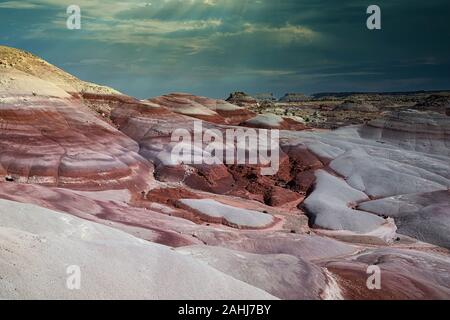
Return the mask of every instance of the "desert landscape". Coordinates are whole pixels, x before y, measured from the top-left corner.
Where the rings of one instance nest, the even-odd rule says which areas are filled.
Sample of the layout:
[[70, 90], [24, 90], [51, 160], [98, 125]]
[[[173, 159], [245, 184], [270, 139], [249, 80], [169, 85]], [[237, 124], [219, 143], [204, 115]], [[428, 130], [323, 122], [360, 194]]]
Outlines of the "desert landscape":
[[[0, 299], [259, 299], [307, 300], [450, 299], [450, 91], [427, 91], [404, 93], [326, 93], [311, 95], [290, 92], [279, 99], [270, 93], [233, 92], [222, 100], [178, 92], [142, 100], [123, 94], [115, 89], [83, 81], [31, 53], [0, 45]], [[223, 132], [230, 128], [279, 130], [279, 171], [274, 175], [262, 175], [258, 164], [175, 164], [169, 156], [174, 146], [170, 138], [174, 129], [192, 130], [194, 120], [203, 122], [203, 128]], [[81, 286], [78, 291], [67, 289], [67, 268], [74, 265], [81, 269]], [[381, 288], [374, 289], [367, 286], [369, 266], [377, 266], [381, 271]]]

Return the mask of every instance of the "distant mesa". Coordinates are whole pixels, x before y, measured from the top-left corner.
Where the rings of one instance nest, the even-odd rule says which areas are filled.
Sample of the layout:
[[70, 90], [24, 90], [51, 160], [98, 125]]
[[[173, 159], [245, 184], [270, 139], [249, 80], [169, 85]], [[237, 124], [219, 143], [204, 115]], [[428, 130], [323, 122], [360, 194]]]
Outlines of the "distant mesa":
[[249, 210], [238, 208], [223, 204], [214, 200], [208, 199], [183, 199], [179, 201], [185, 206], [189, 207], [209, 221], [213, 223], [218, 223], [231, 226], [232, 227], [257, 229], [266, 227], [272, 225], [274, 222], [273, 216], [253, 210]]
[[273, 93], [257, 93], [259, 94], [255, 94], [254, 97], [259, 102], [276, 102], [277, 100]]
[[234, 92], [230, 94], [230, 95], [226, 100], [227, 102], [243, 107], [247, 107], [258, 106], [258, 100], [244, 92]]
[[308, 100], [309, 99], [305, 94], [299, 93], [287, 93], [278, 101], [287, 103], [292, 102], [303, 102]]

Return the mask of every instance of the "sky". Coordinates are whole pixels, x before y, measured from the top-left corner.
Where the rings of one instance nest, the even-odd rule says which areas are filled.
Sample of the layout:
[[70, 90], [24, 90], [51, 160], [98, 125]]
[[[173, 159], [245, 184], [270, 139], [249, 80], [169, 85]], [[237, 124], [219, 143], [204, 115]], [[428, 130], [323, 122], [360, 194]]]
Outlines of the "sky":
[[[58, 0], [0, 1], [0, 44], [23, 49], [31, 52], [84, 80], [110, 86], [124, 93], [140, 98], [147, 98], [173, 92], [185, 92], [217, 98], [226, 98], [231, 91], [244, 91], [250, 93], [274, 93], [277, 97], [289, 92], [305, 93], [354, 91], [401, 91], [450, 89], [450, 0], [377, 0], [370, 1], [268, 0], [139, 0], [126, 1]], [[81, 9], [81, 30], [70, 30], [66, 28], [67, 6], [77, 4]], [[366, 26], [367, 6], [377, 4], [381, 10], [381, 30], [369, 30]]]

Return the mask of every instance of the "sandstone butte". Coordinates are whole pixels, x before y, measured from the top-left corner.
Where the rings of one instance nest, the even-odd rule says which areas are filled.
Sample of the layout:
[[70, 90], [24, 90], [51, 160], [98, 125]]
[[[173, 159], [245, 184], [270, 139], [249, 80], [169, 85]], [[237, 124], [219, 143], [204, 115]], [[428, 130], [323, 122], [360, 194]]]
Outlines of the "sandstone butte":
[[[340, 128], [333, 131], [306, 129], [301, 123], [268, 114], [258, 115], [246, 108], [225, 101], [179, 93], [142, 100], [127, 96], [113, 89], [82, 81], [32, 54], [13, 48], [0, 47], [0, 298], [135, 299], [450, 299], [450, 130], [450, 118], [444, 114], [422, 111], [383, 114], [381, 118], [366, 124]], [[275, 176], [262, 176], [257, 165], [177, 165], [167, 160], [171, 150], [170, 135], [177, 128], [191, 128], [195, 119], [204, 120], [204, 128], [224, 130], [232, 126], [280, 129], [280, 169]], [[85, 269], [84, 290], [71, 291], [64, 288], [68, 263]], [[366, 288], [367, 268], [376, 264], [382, 271], [382, 289], [373, 291]]]

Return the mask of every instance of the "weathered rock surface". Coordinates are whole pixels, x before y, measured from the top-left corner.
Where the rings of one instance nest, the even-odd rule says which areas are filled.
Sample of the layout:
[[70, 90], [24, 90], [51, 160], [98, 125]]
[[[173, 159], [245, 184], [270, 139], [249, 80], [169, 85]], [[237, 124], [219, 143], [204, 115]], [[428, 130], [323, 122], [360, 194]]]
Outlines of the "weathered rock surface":
[[262, 102], [273, 102], [277, 101], [277, 99], [274, 95], [273, 93], [260, 93], [253, 95], [253, 96], [257, 101], [261, 103]]
[[[364, 192], [368, 195], [377, 198], [390, 196], [400, 194], [405, 194], [423, 192], [428, 192], [445, 189], [450, 185], [450, 181], [445, 176], [437, 175], [431, 167], [435, 161], [425, 162], [422, 167], [420, 164], [411, 164], [408, 153], [395, 151], [385, 153], [379, 150], [369, 151], [354, 149], [345, 153], [330, 163], [330, 167], [345, 178], [352, 187]], [[436, 165], [435, 169], [439, 169]]]
[[139, 148], [136, 142], [132, 140], [119, 131], [100, 120], [86, 107], [76, 101], [53, 98], [44, 99], [40, 97], [28, 97], [26, 102], [18, 98], [0, 102], [0, 163], [7, 175], [11, 175], [15, 181], [41, 184], [79, 189], [103, 190], [128, 188], [133, 189], [144, 188], [151, 179], [152, 166], [138, 154]]
[[[10, 77], [10, 82], [2, 80], [0, 90], [8, 89], [8, 94], [11, 94], [11, 88], [19, 89], [16, 93], [24, 94], [30, 91], [37, 95], [48, 95], [53, 96], [52, 92], [44, 91], [46, 86], [54, 87], [71, 94], [79, 94], [86, 93], [112, 95], [120, 95], [120, 92], [111, 88], [83, 81], [54, 66], [32, 54], [18, 49], [2, 46], [0, 46], [0, 75], [5, 76], [5, 74], [13, 73]], [[26, 77], [26, 79], [14, 79], [17, 74]], [[29, 87], [30, 83], [33, 86]]]
[[[421, 112], [409, 110], [408, 111], [394, 112], [388, 113], [385, 118], [370, 122], [368, 126], [363, 129], [361, 133], [363, 137], [373, 138], [382, 136], [383, 140], [398, 147], [402, 150], [412, 151], [425, 153], [428, 157], [432, 157], [438, 159], [444, 159], [450, 157], [449, 136], [449, 132], [450, 118], [441, 114], [432, 112]], [[443, 175], [448, 177], [448, 172]], [[419, 163], [423, 167], [422, 161]]]
[[1, 172], [17, 182], [25, 182], [80, 189], [100, 190], [113, 189], [137, 189], [144, 188], [151, 181], [152, 165], [138, 155], [139, 147], [136, 142], [102, 120], [77, 98], [71, 95], [79, 96], [84, 93], [119, 95], [115, 90], [81, 81], [44, 61], [26, 52], [6, 47], [0, 47], [0, 56], [2, 63], [0, 70], [0, 78], [5, 79], [0, 87], [0, 161]]
[[[0, 298], [5, 299], [170, 299], [273, 299], [270, 294], [237, 280], [201, 263], [174, 252], [167, 247], [144, 241], [117, 230], [67, 215], [30, 205], [0, 200], [0, 242], [2, 249], [0, 256]], [[69, 266], [77, 266], [81, 277], [80, 286], [81, 290], [69, 290], [67, 286], [69, 280], [67, 271]]]
[[196, 231], [196, 237], [211, 246], [217, 246], [235, 250], [258, 254], [286, 254], [310, 261], [328, 260], [340, 256], [345, 256], [354, 254], [362, 248], [325, 237], [305, 234], [297, 234], [281, 232], [267, 231], [263, 235], [253, 231], [229, 232], [221, 232], [218, 230], [202, 230]]
[[185, 93], [172, 93], [164, 96], [151, 98], [145, 101], [152, 105], [165, 108], [173, 112], [184, 115], [218, 124], [237, 125], [255, 116], [256, 114], [247, 109], [223, 100], [213, 99], [205, 97], [197, 96]]
[[359, 205], [359, 209], [394, 218], [398, 227], [398, 232], [402, 233], [425, 242], [432, 243], [450, 249], [450, 234], [448, 231], [450, 227], [450, 190], [443, 190], [427, 193], [409, 194], [396, 196], [365, 202]]
[[271, 114], [260, 114], [242, 123], [243, 126], [265, 129], [293, 130], [303, 130], [307, 128], [303, 123], [292, 118], [286, 117], [282, 117], [277, 115]]
[[[345, 179], [336, 178], [324, 172], [319, 174], [335, 181], [319, 184], [304, 203], [310, 214], [314, 219], [312, 222], [325, 229], [342, 230], [334, 233], [336, 237], [347, 240], [361, 238], [348, 235], [343, 230], [369, 233], [371, 240], [367, 239], [367, 234], [363, 237], [364, 241], [374, 242], [373, 236], [386, 240], [393, 239], [395, 235], [392, 221], [379, 225], [379, 229], [374, 225], [364, 230], [354, 225], [364, 217], [366, 222], [379, 220], [368, 213], [364, 204], [358, 207], [359, 211], [351, 209], [361, 202], [366, 202], [372, 199], [380, 199], [404, 195], [430, 192], [434, 195], [436, 191], [448, 190], [450, 173], [449, 143], [447, 131], [447, 118], [441, 114], [411, 111], [398, 114], [387, 113], [385, 118], [372, 122], [365, 126], [357, 126], [342, 128], [329, 133], [305, 132], [282, 132], [289, 139], [284, 142], [288, 145], [300, 139], [304, 144], [336, 173]], [[433, 237], [428, 236], [416, 237], [433, 243], [446, 243], [436, 239], [443, 231], [434, 226], [429, 228], [436, 231]], [[426, 214], [429, 219], [434, 215], [441, 218], [448, 215], [447, 206], [443, 205], [434, 209], [433, 214]], [[351, 194], [359, 194], [361, 197], [348, 197], [343, 203], [337, 200], [345, 190], [352, 190]], [[390, 212], [374, 211], [380, 216], [390, 217]], [[352, 221], [345, 227], [341, 228], [342, 219]], [[408, 235], [415, 236], [421, 231], [410, 231]], [[326, 190], [320, 195], [321, 185]], [[421, 224], [416, 220], [412, 225]], [[401, 217], [397, 223], [402, 224]], [[297, 138], [292, 140], [293, 135]]]
[[[411, 250], [403, 250], [384, 248], [364, 252], [349, 259], [344, 259], [328, 262], [323, 265], [337, 277], [337, 281], [342, 290], [344, 297], [348, 299], [376, 300], [381, 299], [389, 300], [430, 299], [448, 299], [450, 292], [450, 276], [448, 272], [450, 261], [448, 257]], [[367, 268], [374, 265], [381, 269], [381, 290], [369, 290], [367, 284]]]
[[[118, 124], [121, 130], [131, 138], [139, 143], [140, 148], [139, 153], [155, 165], [155, 177], [161, 181], [173, 183], [182, 183], [192, 188], [204, 191], [222, 194], [228, 193], [252, 199], [271, 204], [275, 206], [286, 204], [285, 200], [289, 203], [300, 202], [301, 194], [287, 190], [282, 193], [276, 182], [280, 180], [287, 184], [292, 179], [290, 170], [295, 174], [300, 169], [291, 168], [290, 157], [280, 151], [280, 170], [273, 179], [261, 176], [260, 167], [247, 165], [225, 165], [221, 163], [213, 165], [197, 164], [183, 164], [173, 161], [172, 156], [173, 147], [179, 142], [172, 142], [171, 135], [176, 129], [183, 129], [187, 132], [193, 132], [195, 124], [193, 119], [186, 116], [173, 113], [164, 108], [152, 106], [135, 105], [125, 108], [118, 107], [112, 111], [112, 120]], [[204, 122], [202, 130], [213, 129], [224, 133], [225, 127]], [[202, 150], [190, 149], [192, 154], [204, 154]], [[227, 147], [237, 149], [236, 144]], [[300, 155], [297, 160], [292, 161], [301, 161]]]
[[[316, 171], [316, 185], [315, 189], [309, 197], [305, 200], [304, 204], [311, 216], [311, 222], [312, 224], [325, 229], [354, 231], [360, 233], [368, 233], [380, 227], [385, 223], [383, 219], [367, 212], [351, 209], [354, 206], [359, 202], [368, 200], [367, 195], [347, 185], [344, 180], [333, 176], [322, 170]], [[395, 229], [389, 236], [392, 239], [395, 235]]]
[[273, 216], [256, 211], [236, 208], [218, 202], [214, 200], [206, 199], [183, 199], [179, 201], [184, 205], [196, 211], [200, 214], [207, 217], [205, 218], [213, 222], [234, 226], [238, 226], [244, 228], [252, 228], [256, 229], [271, 226], [274, 222]]
[[177, 212], [168, 206], [154, 204], [149, 208], [139, 208], [128, 205], [131, 197], [129, 193], [122, 197], [123, 191], [118, 190], [97, 192], [83, 192], [60, 188], [45, 187], [33, 184], [7, 183], [3, 181], [0, 185], [0, 198], [8, 200], [31, 204], [57, 211], [69, 213], [83, 219], [107, 225], [122, 230], [135, 236], [150, 241], [174, 247], [201, 243], [189, 235], [189, 231], [195, 224], [188, 220], [176, 218]]
[[326, 298], [325, 293], [327, 286], [327, 280], [326, 276], [321, 268], [307, 261], [290, 255], [282, 254], [252, 254], [218, 247], [204, 246], [191, 246], [177, 249], [177, 252], [191, 256], [198, 260], [203, 261], [222, 272], [251, 285], [255, 287], [260, 288], [281, 299], [296, 300], [317, 300], [322, 298]]
[[230, 95], [226, 100], [227, 102], [243, 107], [253, 107], [258, 105], [258, 100], [244, 92], [234, 92], [230, 94]]
[[432, 111], [441, 113], [445, 114], [447, 109], [450, 107], [450, 93], [446, 92], [447, 93], [433, 94], [422, 99], [413, 106], [414, 109], [424, 111]]

